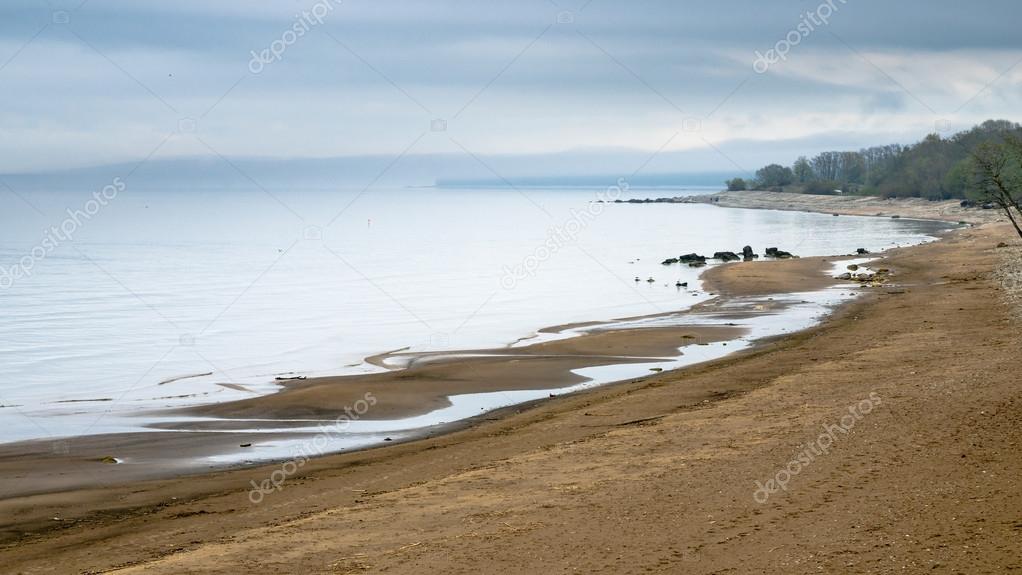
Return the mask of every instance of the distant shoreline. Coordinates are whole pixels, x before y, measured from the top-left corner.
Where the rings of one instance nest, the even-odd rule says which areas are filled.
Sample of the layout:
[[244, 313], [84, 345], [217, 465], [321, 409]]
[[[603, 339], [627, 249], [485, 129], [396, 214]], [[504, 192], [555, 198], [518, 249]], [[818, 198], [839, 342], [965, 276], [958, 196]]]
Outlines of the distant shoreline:
[[731, 208], [783, 210], [844, 215], [925, 219], [977, 225], [1002, 221], [999, 211], [976, 208], [962, 208], [959, 200], [933, 201], [920, 198], [905, 198], [887, 199], [871, 196], [831, 195], [818, 195], [763, 191], [722, 191], [718, 193], [662, 199], [661, 203], [700, 203]]

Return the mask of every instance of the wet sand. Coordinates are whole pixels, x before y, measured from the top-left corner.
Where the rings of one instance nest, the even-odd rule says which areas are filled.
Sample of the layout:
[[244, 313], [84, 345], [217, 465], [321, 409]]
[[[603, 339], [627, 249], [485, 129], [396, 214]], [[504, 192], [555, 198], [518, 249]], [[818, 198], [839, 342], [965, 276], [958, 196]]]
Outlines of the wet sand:
[[584, 377], [571, 373], [580, 368], [629, 363], [641, 363], [678, 356], [678, 348], [694, 346], [737, 338], [745, 332], [741, 328], [724, 326], [683, 326], [679, 327], [598, 331], [567, 339], [535, 344], [523, 347], [414, 354], [393, 353], [380, 359], [384, 362], [389, 358], [402, 359], [411, 363], [408, 368], [378, 374], [316, 378], [286, 382], [279, 393], [189, 409], [186, 413], [202, 416], [261, 419], [278, 418], [334, 418], [369, 393], [376, 399], [371, 410], [360, 417], [365, 420], [392, 420], [421, 415], [449, 406], [451, 395], [504, 391], [555, 389], [586, 381]]
[[[553, 390], [588, 381], [572, 371], [588, 367], [669, 361], [714, 342], [728, 342], [746, 334], [747, 330], [732, 323], [755, 315], [783, 312], [783, 304], [752, 299], [737, 301], [721, 297], [696, 309], [653, 316], [662, 319], [670, 317], [682, 322], [697, 317], [714, 317], [716, 325], [675, 325], [670, 327], [615, 329], [617, 321], [588, 323], [581, 335], [509, 348], [417, 353], [391, 352], [374, 358], [381, 366], [391, 359], [409, 367], [377, 374], [280, 381], [280, 392], [237, 401], [161, 412], [169, 420], [148, 425], [155, 431], [0, 444], [0, 494], [6, 498], [203, 473], [231, 467], [243, 467], [246, 454], [258, 457], [249, 445], [279, 440], [310, 441], [317, 433], [301, 430], [332, 424], [366, 397], [372, 396], [372, 408], [356, 418], [369, 421], [401, 419], [426, 414], [448, 406], [452, 395], [520, 390]], [[437, 435], [500, 416], [489, 411], [479, 417], [437, 423], [401, 436], [406, 440]], [[210, 458], [227, 454], [243, 463], [215, 463]], [[717, 306], [728, 301], [733, 305], [725, 314]], [[115, 458], [127, 462], [123, 466], [109, 463]], [[569, 326], [543, 331], [556, 334]]]
[[709, 292], [731, 297], [744, 297], [782, 294], [797, 291], [807, 292], [821, 290], [836, 283], [828, 272], [834, 263], [860, 256], [850, 256], [846, 258], [838, 257], [818, 257], [777, 260], [760, 260], [734, 265], [717, 266], [709, 269], [702, 274], [703, 287]]

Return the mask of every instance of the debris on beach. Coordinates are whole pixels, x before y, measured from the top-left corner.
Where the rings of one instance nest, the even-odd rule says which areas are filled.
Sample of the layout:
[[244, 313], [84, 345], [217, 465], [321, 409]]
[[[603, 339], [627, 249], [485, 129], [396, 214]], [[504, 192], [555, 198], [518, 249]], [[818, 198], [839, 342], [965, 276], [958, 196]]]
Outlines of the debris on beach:
[[851, 281], [856, 282], [865, 287], [874, 287], [883, 285], [888, 280], [891, 275], [890, 269], [884, 268], [879, 269], [874, 273], [852, 273], [860, 268], [854, 264], [847, 267], [851, 270], [854, 265], [855, 270], [838, 275], [834, 279], [845, 281]]

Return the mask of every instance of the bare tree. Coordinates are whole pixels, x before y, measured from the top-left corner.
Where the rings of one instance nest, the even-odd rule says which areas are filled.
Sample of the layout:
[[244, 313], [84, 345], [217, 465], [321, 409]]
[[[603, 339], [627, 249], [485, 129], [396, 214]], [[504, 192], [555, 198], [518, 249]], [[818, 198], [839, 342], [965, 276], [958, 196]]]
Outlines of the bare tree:
[[1019, 221], [1022, 217], [1022, 155], [1022, 141], [1013, 136], [1006, 136], [1002, 143], [987, 142], [980, 145], [971, 153], [975, 180], [973, 188], [975, 196], [981, 201], [993, 203], [1004, 212], [1022, 239], [1022, 230]]

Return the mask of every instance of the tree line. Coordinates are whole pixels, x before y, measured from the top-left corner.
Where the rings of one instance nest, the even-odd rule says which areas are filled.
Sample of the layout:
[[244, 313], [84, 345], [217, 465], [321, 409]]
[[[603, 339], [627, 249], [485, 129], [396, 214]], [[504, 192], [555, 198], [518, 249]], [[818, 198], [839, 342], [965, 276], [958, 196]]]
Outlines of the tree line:
[[[828, 151], [811, 158], [800, 157], [790, 167], [772, 163], [757, 171], [755, 179], [736, 178], [726, 182], [729, 190], [753, 189], [787, 191], [816, 194], [850, 193], [886, 197], [917, 197], [935, 200], [975, 197], [986, 199], [978, 170], [999, 167], [988, 162], [984, 165], [976, 161], [978, 156], [988, 158], [995, 152], [1001, 156], [993, 164], [1003, 160], [1004, 167], [1017, 164], [1019, 148], [1011, 147], [1022, 140], [1022, 125], [1004, 120], [990, 120], [969, 130], [945, 138], [933, 133], [914, 145], [903, 146], [898, 144], [872, 147], [855, 151]], [[989, 178], [987, 184], [995, 186]]]

